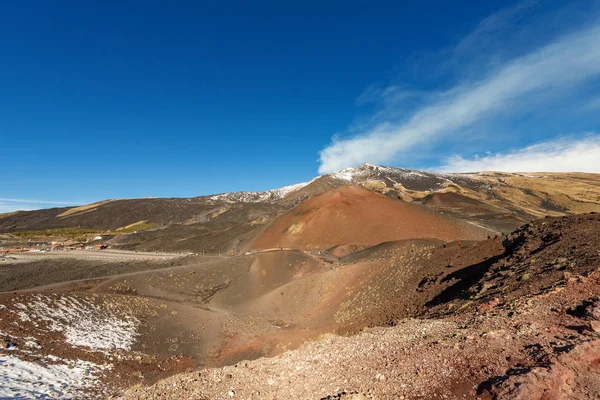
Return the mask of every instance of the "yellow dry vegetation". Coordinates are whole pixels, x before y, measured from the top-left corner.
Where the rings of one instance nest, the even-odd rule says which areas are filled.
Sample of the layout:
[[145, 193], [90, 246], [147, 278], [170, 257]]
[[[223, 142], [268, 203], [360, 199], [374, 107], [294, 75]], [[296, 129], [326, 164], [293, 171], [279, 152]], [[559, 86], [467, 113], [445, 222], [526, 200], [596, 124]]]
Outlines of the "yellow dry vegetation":
[[364, 182], [364, 186], [372, 190], [383, 190], [387, 188], [387, 185], [383, 182], [379, 180], [368, 180]]
[[106, 200], [86, 205], [71, 208], [60, 214], [56, 217], [65, 217], [82, 214], [94, 211], [100, 206], [114, 201], [116, 200]]
[[303, 231], [303, 223], [295, 223], [291, 225], [287, 230], [288, 233], [297, 234]]
[[600, 210], [600, 174], [586, 174], [571, 173], [567, 174], [547, 174], [538, 178], [526, 178], [517, 176], [508, 178], [507, 182], [511, 185], [523, 191], [529, 190], [536, 196], [552, 202], [554, 204], [573, 213], [582, 213]]
[[[600, 212], [600, 174], [580, 173], [531, 173], [523, 174], [515, 173], [486, 172], [469, 175], [469, 179], [477, 183], [479, 187], [475, 189], [468, 186], [449, 182], [434, 193], [455, 193], [481, 202], [499, 209], [516, 209], [537, 218], [548, 215], [561, 216], [570, 213], [577, 213]], [[433, 191], [408, 190], [400, 184], [394, 184], [394, 190], [400, 199], [408, 202], [421, 201]], [[368, 188], [379, 191], [374, 185], [366, 184]]]
[[266, 224], [268, 221], [269, 223], [269, 218], [265, 216], [262, 216], [250, 222], [251, 225], [259, 225]]
[[229, 211], [229, 209], [228, 207], [224, 207], [210, 214], [210, 217], [211, 219], [216, 217], [228, 211]]
[[159, 225], [152, 223], [148, 223], [148, 221], [146, 220], [142, 220], [126, 226], [122, 227], [116, 229], [115, 232], [122, 233], [127, 233], [149, 229], [150, 229], [155, 227]]
[[510, 206], [521, 210], [535, 217], [542, 217], [546, 215], [560, 216], [569, 213], [585, 213], [595, 211], [600, 211], [600, 174], [564, 173], [540, 173], [523, 175], [517, 174], [488, 173], [477, 176], [477, 179], [489, 184], [488, 193], [480, 191], [465, 190], [462, 194], [495, 206], [501, 207]]

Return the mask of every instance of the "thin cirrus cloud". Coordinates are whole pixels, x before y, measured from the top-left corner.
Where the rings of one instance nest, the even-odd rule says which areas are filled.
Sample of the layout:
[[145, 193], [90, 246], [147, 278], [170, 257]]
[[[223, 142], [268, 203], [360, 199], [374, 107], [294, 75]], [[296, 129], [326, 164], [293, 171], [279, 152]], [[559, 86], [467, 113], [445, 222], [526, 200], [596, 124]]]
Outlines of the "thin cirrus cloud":
[[486, 171], [519, 172], [583, 172], [596, 173], [600, 172], [600, 134], [591, 133], [583, 136], [570, 136], [534, 144], [523, 148], [492, 154], [488, 154], [467, 159], [456, 155], [448, 158], [445, 163], [434, 170], [441, 172], [463, 172]]
[[600, 109], [600, 97], [595, 99], [594, 99], [587, 104], [587, 108], [590, 109]]
[[58, 201], [43, 200], [35, 199], [25, 199], [5, 198], [0, 198], [0, 201], [5, 202], [17, 203], [26, 204], [40, 204], [63, 205], [72, 205], [76, 204], [74, 202]]
[[460, 131], [488, 117], [503, 113], [513, 106], [513, 101], [541, 92], [545, 100], [559, 95], [561, 90], [578, 86], [600, 74], [600, 23], [595, 23], [582, 29], [563, 36], [546, 45], [505, 63], [497, 68], [485, 78], [476, 82], [457, 85], [438, 96], [436, 101], [420, 108], [400, 122], [394, 119], [378, 121], [349, 138], [334, 138], [331, 144], [320, 152], [319, 173], [328, 173], [366, 162], [378, 164], [391, 162], [397, 157], [415, 149], [419, 145], [430, 144], [442, 140], [446, 134], [461, 135]]
[[73, 206], [77, 204], [76, 202], [59, 201], [36, 199], [3, 198], [0, 198], [0, 213], [12, 212], [17, 211], [24, 211], [45, 208], [60, 206]]

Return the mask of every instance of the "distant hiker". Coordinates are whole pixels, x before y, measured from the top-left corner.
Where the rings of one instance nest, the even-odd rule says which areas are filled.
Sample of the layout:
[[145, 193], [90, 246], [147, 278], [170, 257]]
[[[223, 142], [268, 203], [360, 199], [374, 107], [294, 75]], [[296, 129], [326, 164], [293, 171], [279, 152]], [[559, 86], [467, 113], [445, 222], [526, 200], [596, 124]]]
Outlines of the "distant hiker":
[[446, 248], [446, 243], [443, 243], [443, 248]]
[[461, 246], [461, 242], [459, 239], [458, 244], [459, 248]]

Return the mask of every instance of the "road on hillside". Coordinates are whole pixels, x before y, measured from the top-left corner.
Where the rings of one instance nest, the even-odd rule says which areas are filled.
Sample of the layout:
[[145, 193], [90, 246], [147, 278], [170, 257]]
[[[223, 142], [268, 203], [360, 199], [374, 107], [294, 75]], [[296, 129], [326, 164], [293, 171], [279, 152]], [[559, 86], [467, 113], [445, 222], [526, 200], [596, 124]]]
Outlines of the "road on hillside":
[[12, 253], [10, 257], [17, 260], [31, 260], [43, 258], [49, 258], [53, 257], [58, 258], [99, 259], [105, 259], [117, 261], [128, 260], [167, 260], [185, 256], [187, 253], [144, 252], [140, 252], [124, 250], [104, 249], [106, 250], [92, 250], [83, 249], [79, 250], [42, 252], [34, 252]]

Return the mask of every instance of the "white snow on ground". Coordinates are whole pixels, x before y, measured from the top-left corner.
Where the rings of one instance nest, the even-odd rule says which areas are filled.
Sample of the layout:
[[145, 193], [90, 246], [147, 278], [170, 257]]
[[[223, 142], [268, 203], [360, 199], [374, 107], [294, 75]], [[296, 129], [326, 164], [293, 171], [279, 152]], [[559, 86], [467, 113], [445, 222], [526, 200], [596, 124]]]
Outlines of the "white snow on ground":
[[[373, 165], [371, 164], [365, 163], [357, 167], [346, 168], [338, 172], [330, 174], [328, 175], [330, 176], [344, 181], [351, 182], [358, 178], [369, 178], [381, 176], [384, 176], [388, 178], [393, 177], [411, 179], [418, 179], [420, 178], [427, 179], [428, 175], [421, 171]], [[438, 175], [429, 173], [429, 176], [433, 176]]]
[[356, 168], [347, 168], [338, 172], [330, 174], [330, 176], [331, 176], [338, 179], [346, 181], [351, 182], [356, 174]]
[[[454, 183], [453, 178], [469, 179], [481, 175], [490, 175], [486, 172], [470, 173], [438, 173], [374, 165], [366, 163], [359, 166], [347, 168], [337, 172], [325, 175], [342, 181], [346, 184], [362, 184], [365, 179], [376, 180], [382, 180], [384, 178], [396, 184], [406, 184], [406, 182], [423, 182], [432, 181], [429, 190], [435, 192], [444, 184], [450, 184]], [[277, 189], [260, 192], [236, 192], [216, 194], [208, 197], [212, 201], [224, 201], [233, 203], [238, 202], [248, 203], [253, 202], [274, 202], [281, 199], [294, 192], [306, 186], [320, 177], [316, 177], [310, 181], [287, 186]], [[502, 173], [507, 176], [514, 175], [520, 175], [512, 173]], [[519, 174], [522, 176], [529, 176], [524, 174]]]
[[75, 346], [86, 346], [98, 350], [107, 349], [112, 350], [117, 349], [130, 350], [138, 335], [137, 331], [140, 321], [135, 317], [126, 313], [116, 305], [109, 302], [98, 304], [88, 299], [63, 296], [57, 299], [49, 296], [37, 295], [34, 300], [24, 304], [15, 305], [21, 309], [18, 313], [22, 321], [32, 320], [37, 323], [43, 321], [47, 323], [50, 330], [63, 333], [67, 342]]
[[301, 182], [303, 183], [294, 184], [282, 187], [278, 189], [270, 190], [269, 192], [274, 194], [277, 197], [282, 198], [286, 196], [288, 194], [304, 187], [309, 183], [311, 182]]
[[98, 379], [92, 373], [101, 369], [98, 365], [80, 360], [74, 361], [70, 365], [64, 364], [42, 365], [22, 360], [11, 355], [0, 355], [0, 399], [30, 399], [65, 398], [69, 399], [86, 397], [82, 390], [91, 388], [98, 383]]
[[309, 184], [311, 181], [291, 185], [276, 189], [269, 190], [262, 192], [239, 192], [223, 193], [211, 196], [210, 197], [211, 200], [223, 200], [233, 202], [264, 202], [275, 201], [281, 199], [289, 194], [302, 188]]
[[[337, 172], [325, 175], [348, 183], [360, 184], [366, 179], [377, 179], [386, 178], [392, 182], [401, 184], [400, 181], [407, 180], [412, 182], [419, 181], [425, 181], [437, 178], [440, 182], [444, 180], [450, 183], [454, 183], [448, 178], [453, 174], [440, 174], [422, 171], [374, 165], [366, 163], [359, 166], [347, 168]], [[287, 186], [277, 189], [270, 190], [262, 192], [236, 192], [216, 194], [208, 197], [212, 201], [243, 202], [273, 202], [279, 200], [296, 191], [306, 186], [320, 177], [316, 177], [310, 181]], [[436, 188], [432, 186], [432, 191]], [[461, 177], [466, 174], [460, 174]]]

